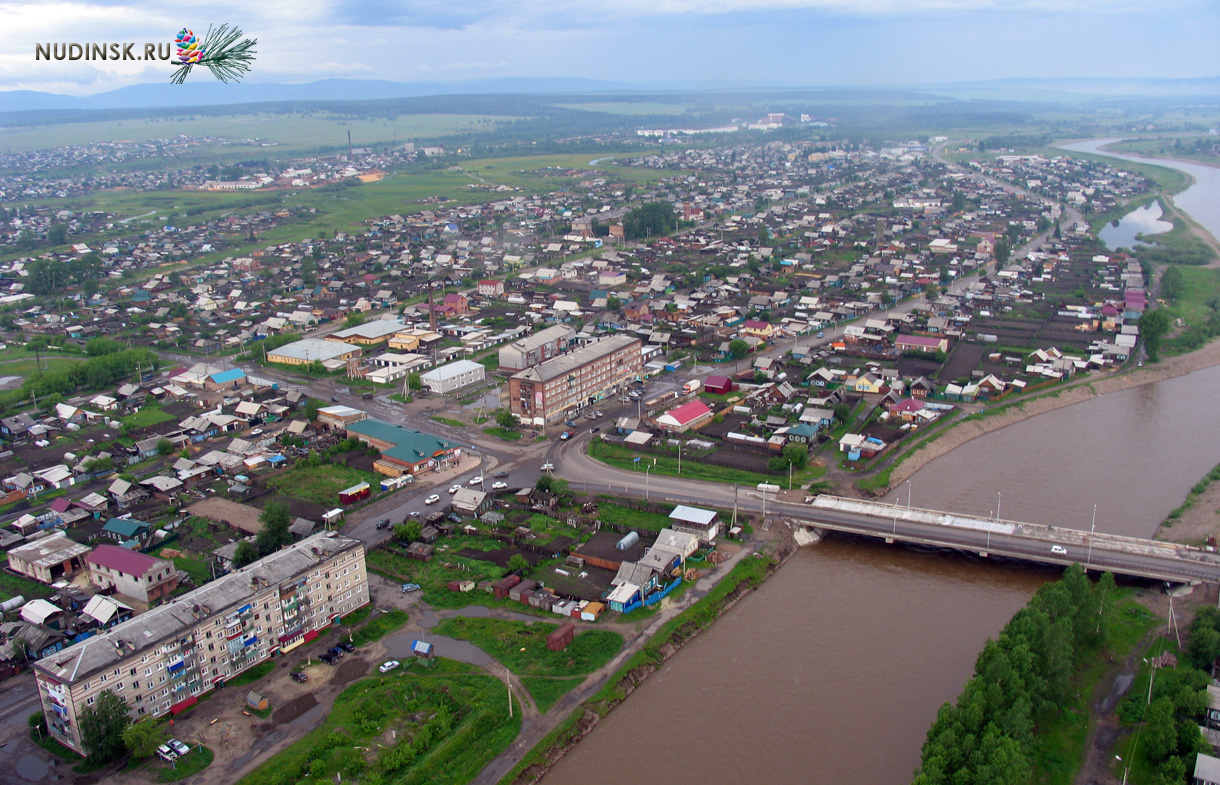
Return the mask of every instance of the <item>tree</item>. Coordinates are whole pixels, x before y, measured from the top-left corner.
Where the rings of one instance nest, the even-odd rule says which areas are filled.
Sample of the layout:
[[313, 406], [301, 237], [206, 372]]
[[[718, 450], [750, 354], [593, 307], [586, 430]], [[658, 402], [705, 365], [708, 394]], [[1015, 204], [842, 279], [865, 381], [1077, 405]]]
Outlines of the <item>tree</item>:
[[408, 388], [413, 391], [418, 391], [422, 389], [422, 381], [419, 372], [410, 372], [407, 378]]
[[1001, 265], [1007, 262], [1011, 254], [1011, 248], [1007, 239], [1001, 238], [995, 243], [994, 250], [994, 254], [997, 262]]
[[151, 757], [156, 753], [157, 747], [166, 742], [166, 735], [161, 725], [150, 719], [128, 725], [121, 737], [126, 747], [136, 759], [143, 759]]
[[513, 555], [508, 561], [507, 566], [509, 571], [520, 574], [524, 574], [529, 568], [529, 563], [522, 554], [518, 553]]
[[157, 453], [161, 456], [167, 456], [173, 453], [175, 449], [173, 442], [167, 438], [161, 438], [156, 444]]
[[417, 521], [409, 519], [395, 526], [393, 530], [395, 538], [406, 543], [411, 543], [419, 540], [421, 536], [422, 528], [421, 524]]
[[291, 543], [293, 538], [289, 528], [291, 516], [288, 506], [283, 502], [271, 501], [266, 504], [259, 520], [263, 523], [263, 527], [256, 536], [256, 547], [261, 556], [268, 555]]
[[1161, 292], [1167, 300], [1176, 301], [1183, 292], [1185, 288], [1185, 280], [1179, 268], [1175, 267], [1170, 267], [1163, 274], [1161, 280]]
[[97, 698], [94, 704], [88, 707], [80, 714], [78, 727], [80, 731], [82, 744], [90, 760], [97, 762], [108, 762], [119, 756], [124, 750], [123, 734], [130, 721], [127, 704], [110, 690], [104, 690]]
[[729, 343], [728, 348], [729, 352], [735, 360], [739, 360], [746, 356], [749, 352], [749, 345], [744, 339], [734, 339]]
[[789, 462], [794, 470], [798, 470], [802, 469], [806, 466], [808, 459], [808, 448], [803, 444], [793, 442], [785, 445], [782, 450], [782, 458], [787, 462]]
[[1162, 697], [1154, 700], [1148, 712], [1144, 730], [1145, 752], [1152, 761], [1160, 761], [1173, 752], [1177, 744], [1177, 734], [1174, 722], [1172, 701], [1167, 697]]
[[353, 312], [347, 316], [345, 320], [345, 326], [350, 328], [364, 324], [365, 320], [365, 315], [361, 312]]
[[509, 410], [502, 410], [496, 414], [496, 421], [499, 427], [506, 429], [515, 429], [519, 424], [519, 418]]
[[1140, 334], [1144, 342], [1144, 346], [1153, 362], [1158, 361], [1162, 338], [1172, 324], [1172, 318], [1169, 312], [1163, 308], [1158, 308], [1151, 311], [1145, 312], [1140, 318], [1138, 323]]
[[67, 227], [61, 223], [52, 223], [48, 228], [47, 235], [48, 243], [52, 245], [62, 245], [66, 243], [67, 237]]
[[634, 240], [657, 235], [665, 234], [677, 227], [677, 220], [671, 205], [665, 202], [651, 202], [640, 206], [628, 212], [624, 217], [622, 222], [626, 239]]
[[248, 540], [242, 540], [236, 547], [232, 561], [234, 568], [240, 568], [252, 563], [260, 558], [258, 548]]
[[304, 411], [307, 421], [312, 422], [317, 420], [320, 408], [320, 404], [317, 399], [309, 398], [306, 403]]

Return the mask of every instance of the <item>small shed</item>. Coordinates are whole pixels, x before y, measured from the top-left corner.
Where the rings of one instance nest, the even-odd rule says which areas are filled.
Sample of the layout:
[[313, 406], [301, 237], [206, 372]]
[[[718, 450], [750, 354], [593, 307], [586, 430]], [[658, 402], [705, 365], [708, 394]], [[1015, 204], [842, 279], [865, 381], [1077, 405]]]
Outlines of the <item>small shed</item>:
[[590, 602], [581, 612], [581, 619], [585, 621], [596, 621], [605, 610], [605, 606], [599, 602]]
[[496, 598], [501, 599], [508, 599], [510, 590], [522, 580], [519, 575], [511, 574], [497, 581], [493, 585], [493, 592]]
[[426, 659], [432, 659], [435, 655], [434, 649], [432, 644], [421, 640], [414, 640], [411, 647], [413, 655], [419, 658]]
[[573, 640], [575, 633], [575, 626], [570, 622], [565, 622], [548, 635], [546, 639], [546, 645], [549, 650], [554, 651], [562, 651]]
[[270, 706], [268, 699], [255, 691], [247, 692], [246, 701], [248, 707], [256, 711], [266, 711]]
[[[532, 591], [537, 585], [536, 581], [525, 579], [509, 589], [508, 596], [512, 601], [522, 602], [521, 594]], [[524, 601], [528, 604], [528, 598]]]

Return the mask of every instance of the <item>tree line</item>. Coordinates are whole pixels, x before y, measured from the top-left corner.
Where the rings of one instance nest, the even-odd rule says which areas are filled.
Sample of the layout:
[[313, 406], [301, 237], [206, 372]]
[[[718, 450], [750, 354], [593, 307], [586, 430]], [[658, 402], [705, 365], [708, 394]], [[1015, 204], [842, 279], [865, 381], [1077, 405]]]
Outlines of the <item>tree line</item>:
[[1105, 638], [1115, 595], [1113, 575], [1105, 573], [1095, 585], [1088, 579], [1079, 563], [1068, 568], [1060, 581], [1042, 586], [1025, 607], [1016, 613], [995, 640], [989, 640], [977, 660], [973, 677], [967, 682], [956, 703], [943, 705], [929, 730], [914, 785], [1015, 785], [1032, 782], [1038, 723], [1067, 710], [1073, 698], [1071, 684], [1078, 667], [1095, 654]]
[[[137, 371], [151, 372], [159, 367], [160, 359], [153, 351], [143, 348], [119, 349], [73, 365], [61, 371], [38, 373], [25, 379], [21, 392], [21, 398], [45, 398], [56, 395], [67, 397], [83, 390], [95, 390], [107, 387]], [[120, 343], [104, 338], [116, 347], [122, 347]]]

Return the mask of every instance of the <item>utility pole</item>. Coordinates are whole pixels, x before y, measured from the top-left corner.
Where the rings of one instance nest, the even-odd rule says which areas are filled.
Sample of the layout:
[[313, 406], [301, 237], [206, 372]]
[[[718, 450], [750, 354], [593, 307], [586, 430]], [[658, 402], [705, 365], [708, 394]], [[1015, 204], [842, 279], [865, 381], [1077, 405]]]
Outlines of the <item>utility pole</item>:
[[1087, 552], [1085, 570], [1086, 574], [1090, 568], [1091, 562], [1091, 551], [1095, 527], [1095, 523], [1097, 506], [1096, 503], [1093, 507], [1093, 512], [1089, 538], [1089, 544]]

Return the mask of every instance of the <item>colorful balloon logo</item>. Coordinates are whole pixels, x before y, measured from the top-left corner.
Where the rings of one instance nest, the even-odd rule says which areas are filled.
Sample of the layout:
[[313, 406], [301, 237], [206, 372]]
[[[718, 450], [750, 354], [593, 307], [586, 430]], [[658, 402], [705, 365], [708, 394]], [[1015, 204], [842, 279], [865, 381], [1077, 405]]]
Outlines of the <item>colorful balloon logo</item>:
[[176, 36], [175, 41], [178, 59], [184, 64], [192, 64], [199, 63], [204, 54], [205, 50], [202, 42], [200, 42], [191, 30], [184, 28]]

